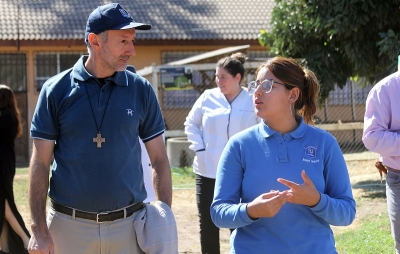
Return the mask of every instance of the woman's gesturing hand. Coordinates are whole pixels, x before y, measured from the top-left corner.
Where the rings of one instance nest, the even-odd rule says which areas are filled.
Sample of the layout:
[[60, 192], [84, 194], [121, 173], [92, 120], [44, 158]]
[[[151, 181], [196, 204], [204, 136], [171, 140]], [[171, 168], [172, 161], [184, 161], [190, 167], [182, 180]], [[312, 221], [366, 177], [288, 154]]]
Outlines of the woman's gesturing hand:
[[315, 187], [313, 183], [306, 173], [304, 169], [301, 173], [302, 178], [304, 182], [303, 184], [299, 184], [280, 178], [279, 177], [277, 181], [289, 187], [290, 188], [289, 192], [293, 195], [289, 198], [288, 202], [305, 205], [312, 207], [318, 204], [318, 203], [320, 199], [320, 194], [316, 188]]

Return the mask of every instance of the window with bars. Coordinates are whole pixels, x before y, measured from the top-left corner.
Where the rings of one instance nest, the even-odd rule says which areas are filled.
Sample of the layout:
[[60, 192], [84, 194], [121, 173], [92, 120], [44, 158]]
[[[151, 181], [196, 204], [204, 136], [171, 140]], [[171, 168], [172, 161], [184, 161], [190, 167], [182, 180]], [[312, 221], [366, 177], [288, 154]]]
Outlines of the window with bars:
[[36, 77], [36, 90], [39, 92], [46, 80], [55, 75], [63, 71], [73, 67], [76, 62], [85, 52], [72, 52], [74, 53], [68, 52], [44, 52], [42, 53], [38, 53], [35, 55]]
[[23, 92], [27, 91], [27, 85], [26, 62], [26, 54], [6, 54], [0, 54], [0, 84], [4, 84], [8, 86], [15, 92]]

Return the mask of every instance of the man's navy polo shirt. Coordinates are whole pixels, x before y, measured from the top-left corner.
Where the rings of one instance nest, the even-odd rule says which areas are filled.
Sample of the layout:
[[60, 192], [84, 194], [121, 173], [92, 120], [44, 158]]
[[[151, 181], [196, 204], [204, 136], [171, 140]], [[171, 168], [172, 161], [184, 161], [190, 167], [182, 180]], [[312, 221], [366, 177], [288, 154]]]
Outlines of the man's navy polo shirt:
[[[54, 159], [50, 181], [49, 196], [58, 203], [81, 210], [95, 212], [115, 210], [146, 199], [141, 162], [141, 149], [138, 139], [139, 137], [145, 142], [163, 133], [165, 128], [161, 111], [154, 92], [148, 81], [140, 76], [127, 71], [118, 72], [105, 80], [105, 84], [101, 86], [97, 79], [86, 71], [84, 66], [87, 56], [83, 56], [72, 68], [51, 78], [43, 85], [32, 121], [31, 130], [31, 138], [55, 140]], [[93, 141], [98, 132], [95, 122], [99, 128], [105, 111], [104, 119], [101, 128], [101, 135], [106, 141], [99, 149]], [[92, 104], [95, 120], [91, 109]], [[109, 101], [105, 112], [108, 97]], [[88, 99], [89, 94], [91, 106]]]

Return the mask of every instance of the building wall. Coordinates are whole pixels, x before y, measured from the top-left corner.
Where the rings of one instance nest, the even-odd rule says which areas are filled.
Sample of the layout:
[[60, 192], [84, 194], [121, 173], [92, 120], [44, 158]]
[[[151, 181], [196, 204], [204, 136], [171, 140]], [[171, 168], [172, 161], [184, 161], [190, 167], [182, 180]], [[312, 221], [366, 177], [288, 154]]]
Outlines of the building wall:
[[[35, 108], [39, 93], [36, 90], [36, 79], [35, 58], [35, 54], [39, 52], [87, 52], [86, 45], [77, 45], [73, 46], [63, 45], [58, 46], [53, 43], [49, 43], [49, 45], [41, 46], [21, 46], [19, 49], [15, 46], [0, 47], [0, 54], [5, 53], [22, 53], [26, 54], [27, 62], [27, 89], [25, 103], [21, 103], [20, 108], [24, 107], [24, 115], [25, 129], [27, 134], [17, 140], [18, 145], [17, 149], [22, 151], [17, 151], [17, 163], [24, 164], [28, 163], [31, 154], [32, 146], [32, 141], [29, 137], [29, 133], [30, 125]], [[187, 46], [183, 44], [172, 46], [168, 45], [152, 46], [135, 46], [136, 50], [136, 56], [130, 58], [129, 63], [130, 64], [135, 66], [137, 70], [155, 64], [160, 65], [162, 61], [162, 53], [169, 51], [211, 51], [225, 47], [225, 45], [209, 45], [199, 46], [193, 45]], [[176, 128], [180, 126], [180, 123], [171, 123], [171, 127]], [[259, 46], [253, 46], [254, 50], [260, 50], [264, 48]], [[181, 114], [182, 118], [186, 114]], [[183, 122], [181, 118], [179, 122]]]

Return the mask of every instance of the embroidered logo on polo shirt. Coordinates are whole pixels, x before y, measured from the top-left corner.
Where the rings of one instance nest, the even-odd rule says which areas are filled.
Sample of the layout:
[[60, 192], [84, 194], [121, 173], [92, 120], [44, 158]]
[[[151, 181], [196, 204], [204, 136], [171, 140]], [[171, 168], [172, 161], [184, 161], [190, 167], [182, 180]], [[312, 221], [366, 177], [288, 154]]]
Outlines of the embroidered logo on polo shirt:
[[315, 158], [316, 156], [317, 147], [309, 146], [308, 146], [304, 148], [305, 152], [305, 156], [312, 157], [310, 158]]
[[126, 109], [127, 111], [127, 115], [133, 116], [133, 110], [131, 109]]

